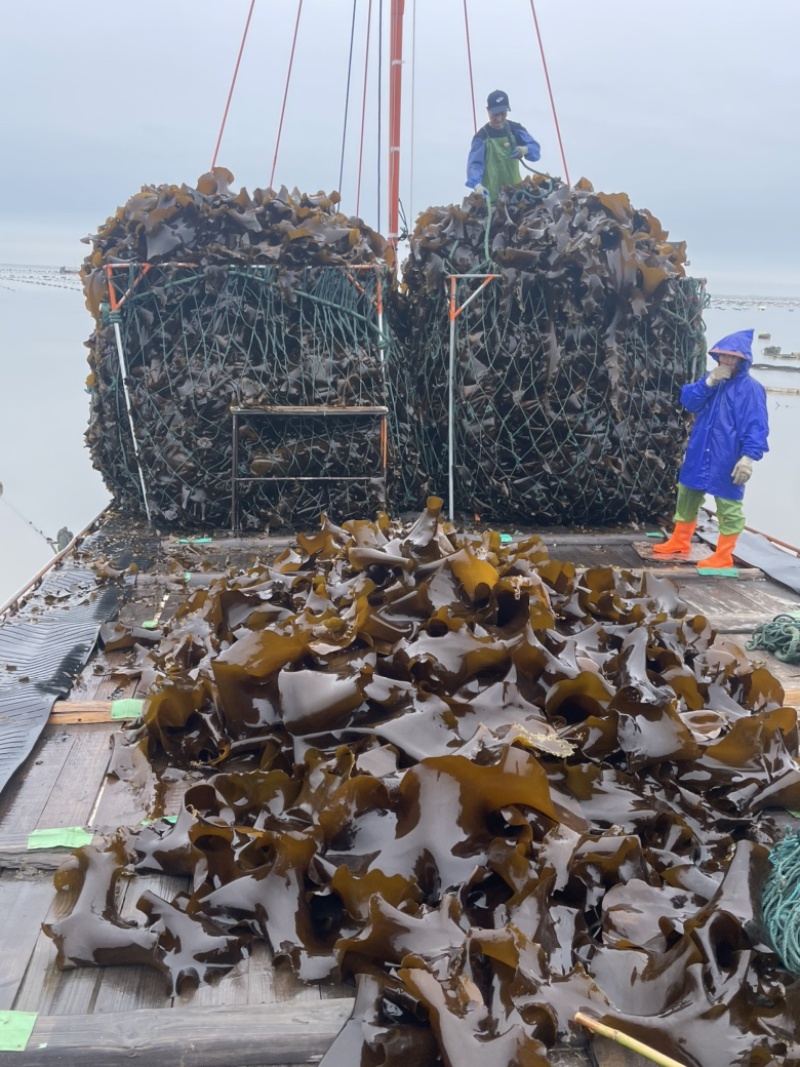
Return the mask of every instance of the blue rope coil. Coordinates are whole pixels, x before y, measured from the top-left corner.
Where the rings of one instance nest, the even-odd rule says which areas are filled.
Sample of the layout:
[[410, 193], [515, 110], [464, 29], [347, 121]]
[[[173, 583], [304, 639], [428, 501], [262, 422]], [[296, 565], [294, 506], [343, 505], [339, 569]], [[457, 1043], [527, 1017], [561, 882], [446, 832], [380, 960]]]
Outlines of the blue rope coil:
[[785, 837], [770, 853], [771, 870], [762, 893], [762, 913], [765, 930], [773, 948], [787, 970], [795, 974], [800, 974], [800, 831]]

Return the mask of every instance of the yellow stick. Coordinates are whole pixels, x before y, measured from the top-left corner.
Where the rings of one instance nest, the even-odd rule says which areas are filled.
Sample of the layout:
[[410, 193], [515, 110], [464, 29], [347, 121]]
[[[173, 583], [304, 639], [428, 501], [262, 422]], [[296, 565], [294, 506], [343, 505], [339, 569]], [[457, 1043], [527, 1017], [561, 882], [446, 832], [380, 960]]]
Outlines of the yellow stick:
[[661, 1053], [637, 1040], [578, 1011], [574, 1017], [575, 1021], [607, 1038], [612, 1040], [650, 1060], [664, 1067], [685, 1067], [685, 1065]]

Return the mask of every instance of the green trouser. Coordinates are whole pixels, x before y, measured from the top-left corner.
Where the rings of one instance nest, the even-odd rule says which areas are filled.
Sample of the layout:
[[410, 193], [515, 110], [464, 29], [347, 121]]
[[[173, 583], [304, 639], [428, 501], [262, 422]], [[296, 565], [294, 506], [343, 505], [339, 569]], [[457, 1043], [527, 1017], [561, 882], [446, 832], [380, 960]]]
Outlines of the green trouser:
[[[742, 501], [729, 499], [715, 496], [717, 508], [717, 516], [720, 533], [726, 535], [739, 535], [745, 527], [745, 519]], [[694, 522], [697, 518], [699, 510], [706, 495], [704, 491], [691, 489], [679, 483], [674, 521], [679, 522]]]
[[506, 123], [505, 130], [506, 136], [492, 137], [487, 136], [485, 144], [485, 159], [482, 183], [489, 192], [490, 196], [490, 201], [493, 205], [498, 199], [501, 188], [506, 185], [518, 185], [521, 181], [519, 162], [511, 157], [511, 153], [516, 147], [516, 140], [510, 128]]

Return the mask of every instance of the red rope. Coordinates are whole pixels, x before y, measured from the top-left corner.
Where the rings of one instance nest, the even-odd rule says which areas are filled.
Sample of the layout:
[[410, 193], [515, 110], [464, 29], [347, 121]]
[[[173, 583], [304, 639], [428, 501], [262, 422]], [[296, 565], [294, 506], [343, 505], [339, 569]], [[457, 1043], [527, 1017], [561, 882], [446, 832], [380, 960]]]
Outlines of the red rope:
[[220, 146], [238, 74], [240, 64], [251, 19], [255, 4], [255, 0], [251, 0], [250, 6], [238, 55], [229, 92], [226, 103], [219, 133], [214, 151], [211, 166], [211, 170], [215, 167]]
[[540, 31], [534, 3], [534, 0], [530, 0], [531, 7], [543, 65], [545, 77], [551, 104], [560, 151], [566, 179], [567, 185], [571, 185], [555, 104], [552, 90]]
[[275, 151], [269, 185], [271, 189], [273, 185], [279, 150], [288, 94], [297, 40], [302, 9], [303, 0], [299, 0], [297, 16], [295, 27], [283, 100], [278, 131]]
[[467, 0], [463, 0], [464, 15], [465, 21], [468, 63], [469, 67], [470, 85], [474, 132], [477, 132], [477, 122], [474, 85], [473, 76], [473, 68], [471, 54], [470, 37], [468, 15], [467, 4]]
[[368, 70], [369, 58], [372, 0], [369, 0], [368, 10], [364, 80], [362, 102], [362, 111], [359, 156], [357, 188], [356, 215], [359, 216], [362, 174], [365, 125]]

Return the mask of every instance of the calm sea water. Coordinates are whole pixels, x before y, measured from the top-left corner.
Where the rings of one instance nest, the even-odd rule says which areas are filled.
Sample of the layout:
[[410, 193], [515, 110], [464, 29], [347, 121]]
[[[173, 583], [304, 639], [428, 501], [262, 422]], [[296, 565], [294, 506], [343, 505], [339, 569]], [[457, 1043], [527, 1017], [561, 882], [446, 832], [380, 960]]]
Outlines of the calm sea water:
[[[0, 504], [0, 604], [19, 588], [53, 555], [50, 547], [34, 527], [52, 539], [63, 525], [78, 532], [103, 508], [109, 499], [99, 474], [92, 467], [83, 440], [88, 414], [86, 349], [82, 346], [93, 326], [74, 277], [60, 277], [57, 272], [11, 271], [0, 267], [0, 356], [3, 376], [0, 391], [0, 480], [4, 489]], [[744, 502], [749, 525], [800, 546], [800, 465], [797, 461], [800, 438], [800, 396], [769, 391], [770, 452], [756, 468]], [[783, 352], [800, 351], [800, 302], [717, 298], [705, 314], [709, 344], [738, 329], [753, 327], [763, 337], [756, 342], [755, 361], [771, 362], [781, 369], [754, 372], [768, 389], [800, 389], [800, 361], [778, 361], [762, 355], [766, 346], [779, 346]]]

